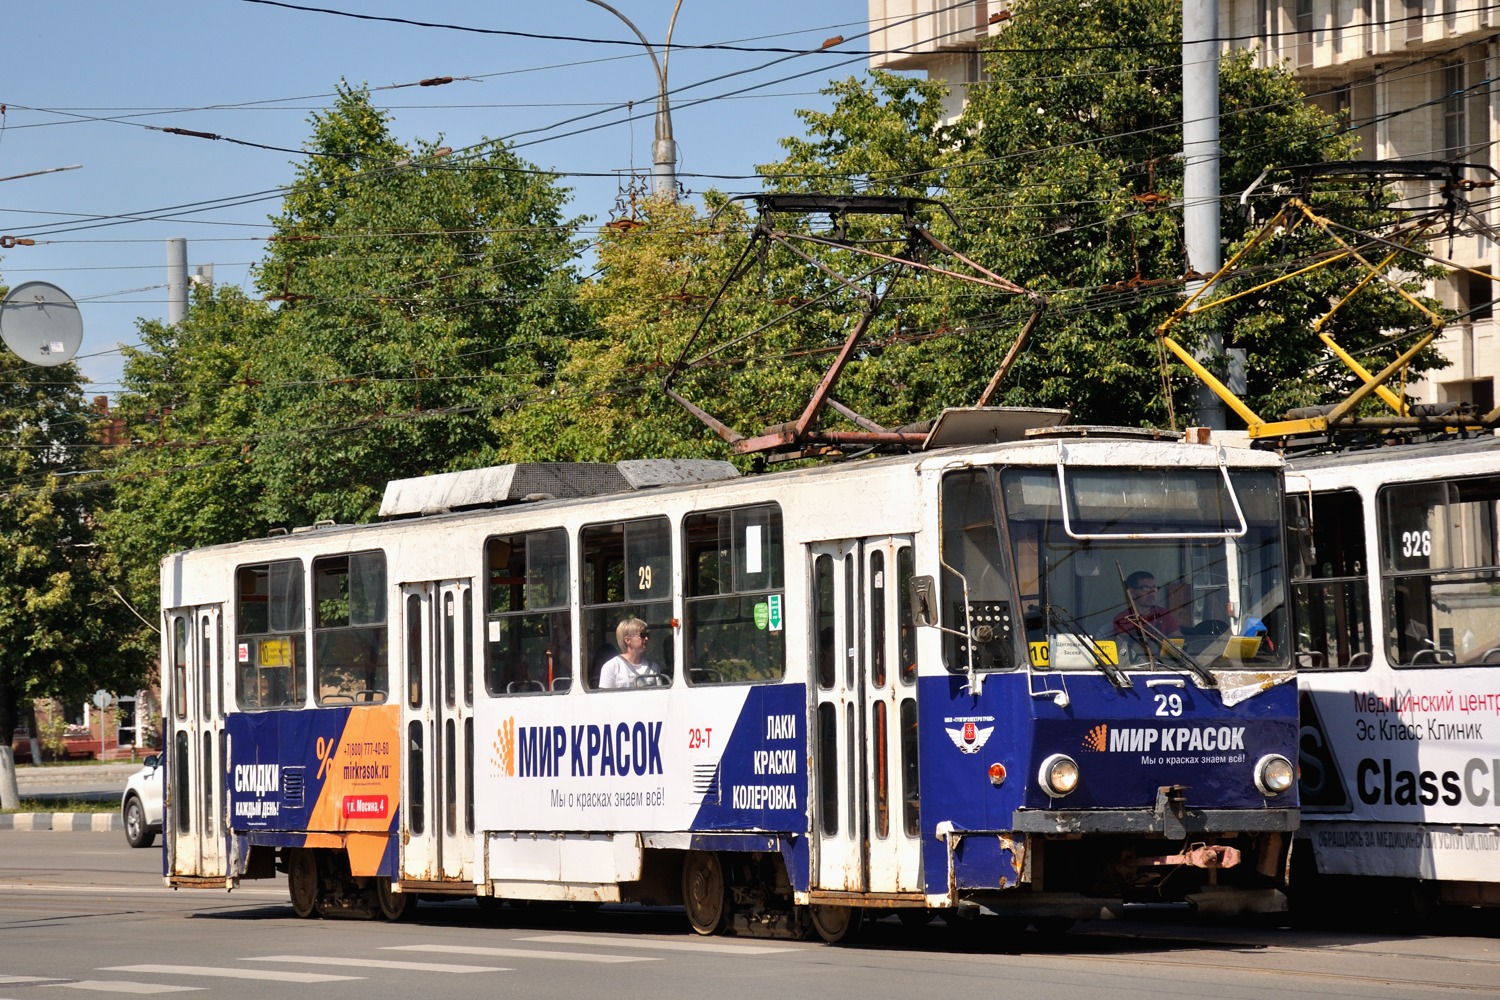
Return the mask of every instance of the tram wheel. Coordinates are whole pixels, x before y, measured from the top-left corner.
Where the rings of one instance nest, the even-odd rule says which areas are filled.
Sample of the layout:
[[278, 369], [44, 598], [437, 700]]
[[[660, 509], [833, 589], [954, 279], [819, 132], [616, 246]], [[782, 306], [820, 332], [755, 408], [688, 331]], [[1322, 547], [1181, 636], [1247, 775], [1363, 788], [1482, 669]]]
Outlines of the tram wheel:
[[320, 880], [316, 855], [311, 849], [289, 849], [287, 863], [287, 870], [290, 899], [295, 914], [300, 918], [310, 918], [316, 915]]
[[730, 908], [722, 866], [717, 853], [710, 851], [689, 851], [684, 864], [682, 891], [687, 918], [694, 931], [702, 935], [716, 935], [726, 927]]
[[863, 913], [862, 908], [836, 905], [813, 904], [809, 908], [809, 916], [814, 929], [822, 940], [830, 945], [853, 940], [862, 925]]
[[379, 877], [374, 880], [373, 892], [378, 913], [380, 917], [388, 922], [397, 922], [408, 918], [415, 914], [417, 899], [413, 894], [393, 892], [391, 878]]

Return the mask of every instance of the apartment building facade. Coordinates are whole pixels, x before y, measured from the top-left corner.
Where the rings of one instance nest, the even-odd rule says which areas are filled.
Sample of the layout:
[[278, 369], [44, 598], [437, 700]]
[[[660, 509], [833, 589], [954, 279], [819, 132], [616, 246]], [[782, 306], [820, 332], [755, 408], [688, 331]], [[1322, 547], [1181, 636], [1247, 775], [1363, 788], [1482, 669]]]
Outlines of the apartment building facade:
[[[1261, 66], [1287, 64], [1313, 103], [1343, 117], [1359, 141], [1362, 158], [1389, 160], [1458, 160], [1496, 168], [1494, 145], [1500, 134], [1500, 112], [1491, 87], [1500, 53], [1500, 0], [1221, 0], [1218, 11], [1221, 47], [1249, 49]], [[977, 44], [1004, 31], [1012, 12], [1004, 0], [975, 0], [957, 5], [948, 0], [868, 0], [873, 68], [925, 73], [950, 85], [947, 109], [951, 118], [961, 111], [968, 86], [984, 78]], [[1495, 406], [1495, 382], [1500, 373], [1500, 350], [1493, 311], [1494, 283], [1487, 275], [1500, 273], [1500, 245], [1482, 234], [1436, 241], [1431, 248], [1460, 267], [1432, 285], [1430, 293], [1462, 315], [1447, 326], [1439, 345], [1451, 366], [1408, 388], [1419, 402], [1468, 401], [1485, 412]], [[1500, 223], [1500, 213], [1487, 207], [1500, 196], [1499, 188], [1478, 188], [1469, 197], [1490, 227]], [[1408, 192], [1411, 197], [1435, 197], [1425, 188]]]

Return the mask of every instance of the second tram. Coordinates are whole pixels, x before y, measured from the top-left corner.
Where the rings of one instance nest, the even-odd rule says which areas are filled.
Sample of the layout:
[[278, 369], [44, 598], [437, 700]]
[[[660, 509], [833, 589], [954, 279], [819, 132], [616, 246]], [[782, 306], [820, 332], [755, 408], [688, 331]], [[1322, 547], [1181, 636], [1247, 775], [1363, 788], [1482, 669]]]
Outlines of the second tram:
[[1291, 460], [1287, 483], [1294, 514], [1293, 609], [1302, 694], [1301, 775], [1303, 821], [1297, 878], [1340, 879], [1343, 892], [1316, 892], [1319, 901], [1420, 912], [1435, 903], [1500, 906], [1500, 438], [1485, 438], [1393, 446]]

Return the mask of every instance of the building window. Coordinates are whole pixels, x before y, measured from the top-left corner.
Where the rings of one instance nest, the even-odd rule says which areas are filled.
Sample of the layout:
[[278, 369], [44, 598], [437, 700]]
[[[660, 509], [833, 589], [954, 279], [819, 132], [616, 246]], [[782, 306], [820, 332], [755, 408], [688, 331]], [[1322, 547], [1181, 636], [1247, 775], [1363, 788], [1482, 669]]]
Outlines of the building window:
[[1404, 4], [1406, 28], [1406, 39], [1408, 43], [1421, 41], [1423, 37], [1423, 23], [1422, 0], [1404, 0]]
[[1461, 62], [1446, 64], [1442, 70], [1442, 87], [1443, 137], [1442, 156], [1447, 159], [1462, 159], [1466, 154], [1468, 129], [1467, 121], [1466, 66]]
[[1472, 322], [1488, 321], [1492, 318], [1493, 310], [1494, 281], [1491, 275], [1491, 268], [1487, 265], [1467, 272], [1460, 272], [1462, 276], [1463, 299], [1459, 306], [1464, 315], [1459, 318]]
[[1276, 20], [1277, 6], [1269, 0], [1257, 0], [1256, 17], [1256, 22], [1264, 51], [1274, 60], [1279, 53], [1279, 41]]
[[1312, 0], [1295, 0], [1294, 12], [1296, 37], [1296, 61], [1298, 66], [1311, 66], [1314, 61], [1314, 13]]

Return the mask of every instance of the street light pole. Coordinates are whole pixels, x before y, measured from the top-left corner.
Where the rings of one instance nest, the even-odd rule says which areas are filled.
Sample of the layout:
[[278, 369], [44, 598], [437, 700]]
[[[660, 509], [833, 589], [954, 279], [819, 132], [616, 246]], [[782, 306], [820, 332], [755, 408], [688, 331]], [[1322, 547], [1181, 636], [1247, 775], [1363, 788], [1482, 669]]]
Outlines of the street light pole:
[[676, 145], [673, 137], [667, 86], [667, 66], [673, 29], [682, 0], [677, 0], [669, 24], [660, 62], [651, 44], [637, 27], [621, 12], [602, 0], [587, 0], [595, 5], [609, 11], [625, 23], [637, 37], [650, 57], [658, 80], [658, 93], [653, 152], [654, 195], [675, 201], [677, 188], [676, 173]]

